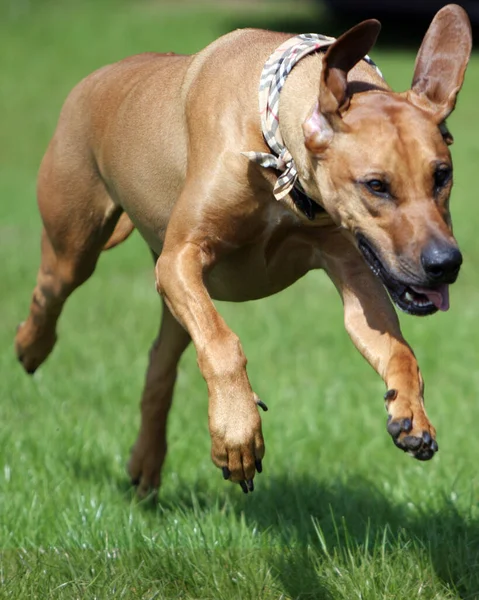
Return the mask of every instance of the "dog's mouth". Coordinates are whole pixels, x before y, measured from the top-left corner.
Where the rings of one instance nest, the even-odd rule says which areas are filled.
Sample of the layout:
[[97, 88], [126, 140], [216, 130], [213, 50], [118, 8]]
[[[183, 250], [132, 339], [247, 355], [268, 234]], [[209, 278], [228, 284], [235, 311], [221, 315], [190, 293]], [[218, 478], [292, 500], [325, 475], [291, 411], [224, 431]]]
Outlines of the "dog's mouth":
[[433, 287], [413, 285], [403, 282], [397, 279], [386, 269], [376, 253], [368, 242], [362, 235], [357, 235], [358, 246], [366, 262], [373, 272], [382, 282], [394, 303], [399, 309], [409, 314], [417, 316], [425, 316], [433, 314], [439, 310], [446, 311], [449, 309], [449, 287], [446, 283]]

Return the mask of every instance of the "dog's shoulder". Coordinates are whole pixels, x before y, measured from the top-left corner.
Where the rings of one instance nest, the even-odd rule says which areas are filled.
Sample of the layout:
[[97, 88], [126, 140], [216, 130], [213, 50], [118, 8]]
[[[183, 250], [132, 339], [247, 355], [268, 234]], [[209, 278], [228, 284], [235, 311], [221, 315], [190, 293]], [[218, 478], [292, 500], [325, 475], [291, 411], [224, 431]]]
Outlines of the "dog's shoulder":
[[186, 95], [190, 89], [196, 88], [196, 83], [200, 81], [208, 87], [213, 86], [219, 81], [224, 89], [232, 86], [237, 89], [239, 81], [243, 87], [252, 81], [255, 92], [265, 62], [273, 51], [287, 39], [293, 35], [258, 29], [246, 28], [232, 31], [217, 39], [193, 56], [183, 82], [183, 90]]

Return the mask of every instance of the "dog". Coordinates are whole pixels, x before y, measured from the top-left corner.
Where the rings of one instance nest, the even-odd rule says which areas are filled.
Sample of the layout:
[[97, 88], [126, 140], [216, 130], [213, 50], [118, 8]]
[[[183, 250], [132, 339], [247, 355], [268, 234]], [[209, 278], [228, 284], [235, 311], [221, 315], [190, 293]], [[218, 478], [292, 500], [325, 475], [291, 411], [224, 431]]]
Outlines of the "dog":
[[93, 273], [101, 251], [121, 243], [136, 227], [150, 248], [156, 261], [156, 286], [163, 303], [161, 329], [151, 351], [142, 399], [140, 432], [129, 461], [129, 473], [141, 496], [158, 489], [166, 448], [166, 424], [180, 357], [192, 339], [209, 395], [208, 413], [213, 462], [231, 482], [239, 483], [244, 492], [253, 491], [255, 474], [262, 471], [265, 449], [258, 406], [266, 408], [251, 388], [241, 343], [216, 310], [212, 300], [245, 301], [265, 297], [285, 289], [312, 269], [324, 269], [339, 291], [344, 307], [344, 325], [356, 347], [386, 383], [387, 429], [397, 447], [422, 460], [429, 460], [438, 449], [435, 430], [424, 411], [423, 382], [414, 353], [402, 336], [394, 305], [411, 315], [429, 315], [449, 307], [448, 288], [456, 279], [463, 259], [452, 232], [449, 202], [452, 183], [451, 136], [444, 122], [454, 108], [471, 51], [471, 30], [467, 14], [457, 5], [447, 5], [435, 15], [417, 55], [411, 90], [395, 94], [367, 55], [381, 30], [378, 20], [365, 20], [336, 39], [312, 34], [300, 36], [253, 29], [238, 30], [223, 36], [195, 55], [143, 53], [97, 70], [78, 84], [68, 96], [39, 171], [37, 198], [43, 222], [41, 264], [28, 318], [18, 328], [15, 343], [17, 356], [28, 373], [33, 373], [54, 348], [58, 318], [67, 297]]

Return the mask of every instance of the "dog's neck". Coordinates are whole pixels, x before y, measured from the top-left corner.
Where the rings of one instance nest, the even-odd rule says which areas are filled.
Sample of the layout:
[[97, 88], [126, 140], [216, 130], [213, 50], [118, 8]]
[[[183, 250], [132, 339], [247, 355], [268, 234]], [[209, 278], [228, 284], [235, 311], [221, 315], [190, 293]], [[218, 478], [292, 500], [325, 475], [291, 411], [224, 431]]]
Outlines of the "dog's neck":
[[305, 146], [302, 126], [312, 111], [318, 99], [319, 91], [319, 84], [322, 66], [322, 53], [316, 53], [303, 58], [290, 73], [281, 92], [279, 107], [279, 127], [286, 147], [294, 158], [301, 183], [307, 183], [310, 177], [310, 160]]

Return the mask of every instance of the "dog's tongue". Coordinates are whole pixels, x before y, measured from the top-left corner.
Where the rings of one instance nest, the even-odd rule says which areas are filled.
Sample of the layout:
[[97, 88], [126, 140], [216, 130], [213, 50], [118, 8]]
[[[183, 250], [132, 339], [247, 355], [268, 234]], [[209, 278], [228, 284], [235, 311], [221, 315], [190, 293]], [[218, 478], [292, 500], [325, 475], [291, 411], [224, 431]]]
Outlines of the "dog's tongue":
[[447, 311], [449, 308], [449, 286], [445, 284], [441, 284], [437, 289], [431, 289], [423, 287], [415, 286], [411, 286], [414, 291], [421, 294], [425, 295], [439, 310], [443, 311]]

